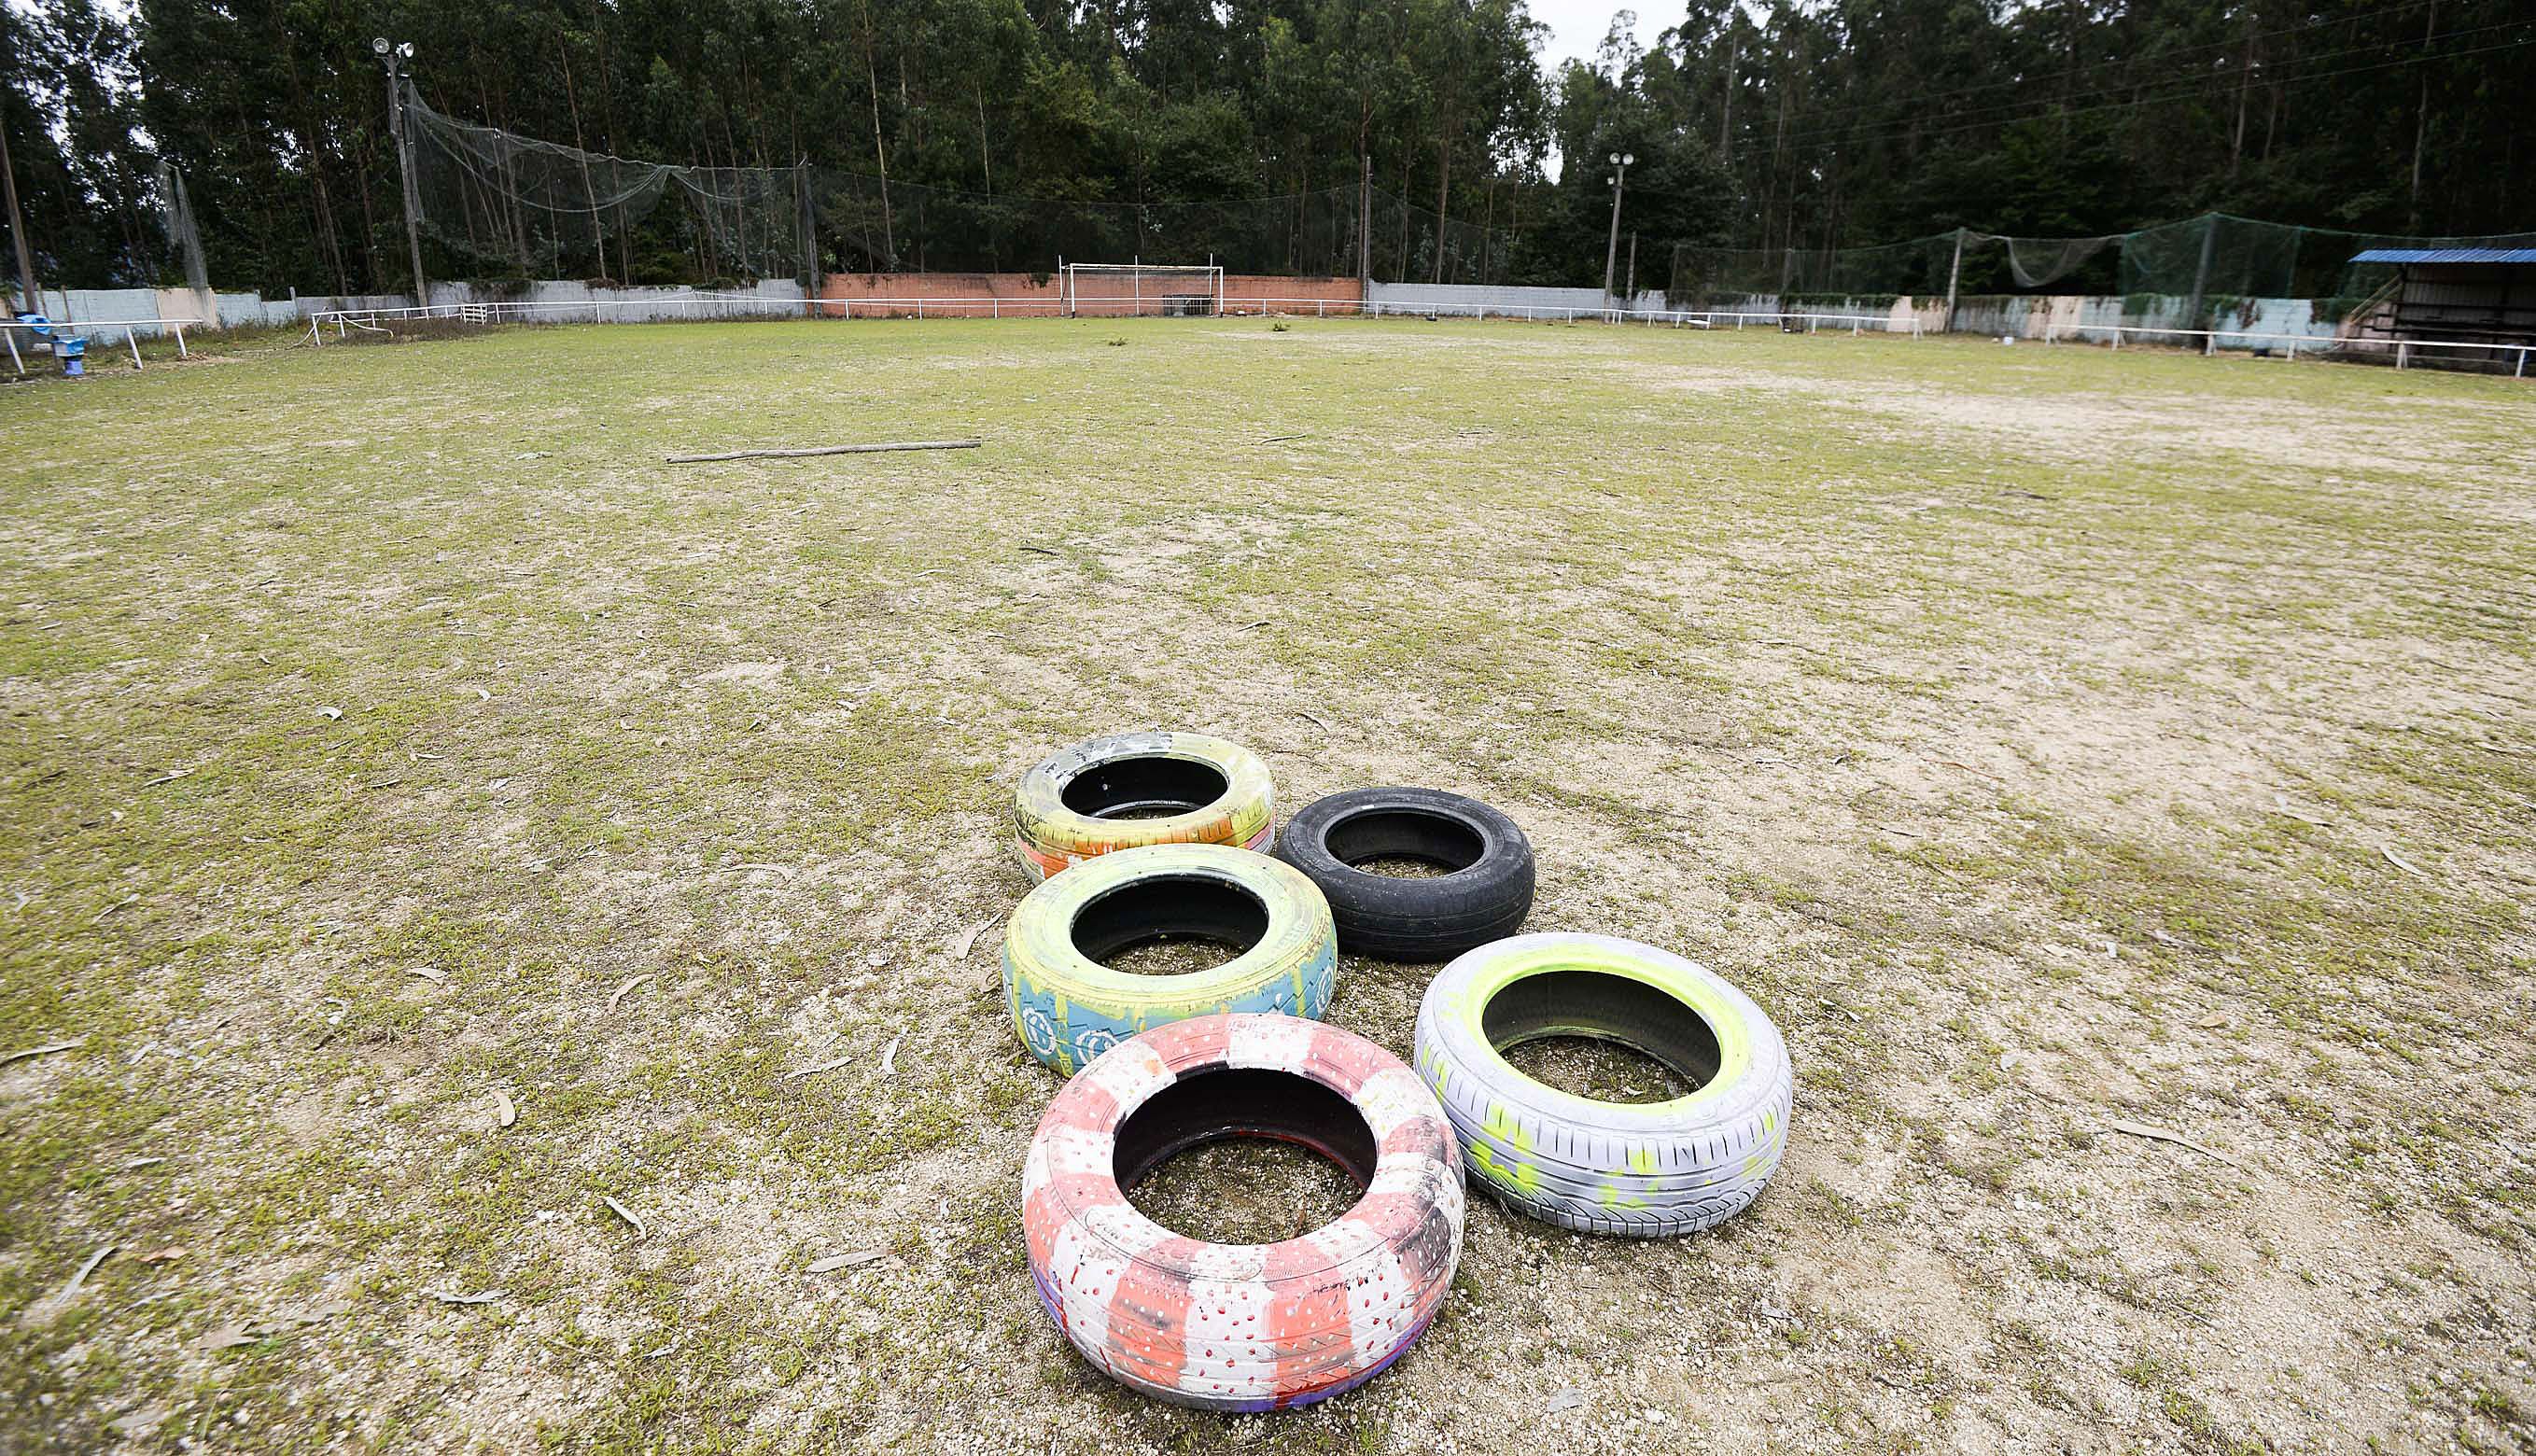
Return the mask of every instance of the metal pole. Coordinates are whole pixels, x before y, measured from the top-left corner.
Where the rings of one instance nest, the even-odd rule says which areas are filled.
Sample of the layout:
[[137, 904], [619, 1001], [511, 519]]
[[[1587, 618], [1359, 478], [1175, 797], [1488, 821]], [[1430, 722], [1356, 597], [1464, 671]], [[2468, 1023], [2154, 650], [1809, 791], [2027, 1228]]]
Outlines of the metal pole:
[[1603, 290], [1608, 300], [1611, 296], [1617, 254], [1617, 228], [1625, 183], [1625, 163], [1616, 157], [1613, 163], [1617, 169], [1611, 179], [1614, 190], [1614, 199], [1611, 218], [1606, 269], [1603, 282]]
[[[5, 339], [16, 373], [22, 377], [27, 372], [21, 355], [15, 343], [15, 329], [4, 324], [0, 324], [0, 339]], [[2521, 350], [2521, 361], [2523, 366], [2524, 350]]]
[[1633, 229], [1631, 233], [1626, 276], [1626, 302], [1633, 307], [1635, 297], [1634, 279], [1635, 257], [1638, 244], [1638, 233]]
[[1952, 333], [1957, 301], [1961, 260], [1966, 230], [1959, 226], [1955, 231], [1953, 254], [1950, 268], [1942, 332]]
[[418, 201], [405, 122], [403, 81], [400, 64], [411, 48], [381, 40], [374, 43], [385, 63], [388, 83], [388, 100], [392, 134], [397, 152], [412, 273], [417, 305], [428, 305], [427, 284], [419, 247], [417, 220]]
[[1360, 216], [1359, 221], [1361, 304], [1370, 300], [1370, 152], [1361, 153]]

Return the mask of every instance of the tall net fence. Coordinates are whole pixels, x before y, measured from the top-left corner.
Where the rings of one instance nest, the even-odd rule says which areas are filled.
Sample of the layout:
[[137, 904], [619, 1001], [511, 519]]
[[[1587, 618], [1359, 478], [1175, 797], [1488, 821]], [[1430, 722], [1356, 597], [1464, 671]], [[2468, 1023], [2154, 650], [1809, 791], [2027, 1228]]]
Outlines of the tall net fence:
[[2392, 281], [2392, 266], [2351, 263], [2353, 256], [2370, 248], [2536, 247], [2536, 233], [2471, 237], [2416, 237], [2282, 224], [2211, 214], [2130, 232], [2081, 237], [2023, 237], [1960, 230], [1885, 245], [1836, 249], [1726, 249], [1685, 245], [1675, 248], [1671, 293], [1678, 300], [1736, 295], [1945, 297], [1953, 285], [1962, 293], [2013, 290], [2104, 291], [2199, 299], [2269, 297], [2357, 302]]
[[1052, 272], [1060, 261], [1211, 260], [1234, 273], [1353, 278], [1364, 258], [1378, 279], [1471, 284], [1507, 282], [1514, 233], [1445, 219], [1377, 188], [1367, 214], [1355, 187], [1231, 201], [1063, 201], [940, 188], [830, 167], [706, 167], [630, 160], [455, 120], [413, 97], [408, 100], [422, 223], [444, 246], [479, 272], [525, 278], [578, 276], [664, 283], [694, 277], [749, 281], [842, 272]]
[[2353, 263], [2356, 254], [2375, 248], [2536, 247], [2536, 233], [2460, 237], [2426, 237], [2277, 224], [2214, 214], [2124, 235], [2122, 260], [2121, 292], [2204, 297], [2289, 297], [2353, 300], [2367, 297], [2392, 281], [2397, 271], [2390, 265]]

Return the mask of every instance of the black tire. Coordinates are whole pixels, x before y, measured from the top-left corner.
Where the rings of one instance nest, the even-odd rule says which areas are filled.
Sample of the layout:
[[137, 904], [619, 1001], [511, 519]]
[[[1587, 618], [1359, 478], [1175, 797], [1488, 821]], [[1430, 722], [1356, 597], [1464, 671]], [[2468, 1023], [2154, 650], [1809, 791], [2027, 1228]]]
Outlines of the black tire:
[[[1347, 953], [1403, 964], [1443, 963], [1477, 946], [1514, 934], [1531, 908], [1535, 887], [1534, 852], [1522, 830], [1504, 813], [1471, 798], [1426, 788], [1385, 787], [1341, 792], [1318, 799], [1295, 814], [1279, 837], [1274, 854], [1317, 883], [1329, 902], [1340, 946]], [[1426, 860], [1449, 871], [1431, 878], [1398, 877], [1356, 868], [1366, 859], [1395, 856]]]

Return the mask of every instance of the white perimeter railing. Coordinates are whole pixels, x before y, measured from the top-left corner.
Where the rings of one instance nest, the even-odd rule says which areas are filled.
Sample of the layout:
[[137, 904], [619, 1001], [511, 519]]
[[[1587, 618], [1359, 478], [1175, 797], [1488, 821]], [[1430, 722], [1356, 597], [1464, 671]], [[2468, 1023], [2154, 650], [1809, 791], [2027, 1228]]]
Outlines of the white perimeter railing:
[[2317, 353], [2353, 349], [2393, 352], [2397, 369], [2408, 368], [2413, 349], [2484, 349], [2496, 355], [2514, 355], [2513, 377], [2525, 377], [2529, 354], [2536, 346], [2446, 340], [2378, 339], [2266, 333], [2238, 330], [2191, 330], [2146, 326], [2093, 324], [2046, 325], [2042, 342], [2051, 346], [2066, 335], [2081, 343], [2086, 335], [2111, 335], [2110, 348], [2120, 349], [2124, 334], [2200, 339], [2204, 356], [2215, 355], [2222, 338], [2237, 342], [2229, 347], [2254, 348], [2256, 343], [2284, 345], [2284, 360], [2295, 360], [2302, 344]]
[[[745, 294], [696, 294], [653, 299], [486, 302], [321, 311], [309, 315], [311, 343], [322, 344], [330, 327], [339, 341], [354, 332], [389, 333], [394, 322], [438, 320], [474, 324], [602, 321], [633, 309], [658, 322], [663, 312], [693, 319], [758, 315], [837, 318], [1048, 318], [1070, 315], [1060, 298], [960, 297], [859, 297], [779, 298]], [[1226, 316], [1280, 314], [1336, 317], [1503, 318], [1719, 329], [1770, 326], [1815, 334], [1828, 324], [1857, 336], [1870, 332], [1927, 337], [1920, 318], [1875, 314], [1556, 307], [1470, 302], [1355, 301], [1314, 298], [1240, 297], [1221, 299], [1217, 312]], [[2474, 349], [2515, 357], [2514, 376], [2525, 377], [2531, 346], [2441, 340], [2372, 340], [2255, 332], [2107, 324], [2046, 324], [2040, 343], [2105, 341], [2119, 350], [2125, 335], [2200, 341], [2204, 355], [2216, 354], [2224, 338], [2232, 348], [2281, 345], [2284, 359], [2295, 360], [2302, 346], [2314, 354], [2352, 349], [2393, 352], [2397, 368], [2406, 368], [2414, 350]], [[1122, 298], [1076, 300], [1070, 317], [1149, 316], [1145, 302]]]
[[[189, 357], [182, 333], [186, 327], [203, 328], [199, 321], [179, 319], [150, 319], [146, 320], [98, 320], [72, 322], [54, 321], [41, 326], [47, 333], [85, 335], [92, 330], [124, 329], [136, 371], [143, 366], [137, 343], [137, 329], [144, 327], [172, 332], [181, 357]], [[0, 318], [0, 339], [5, 339], [9, 356], [17, 373], [23, 377], [28, 371], [15, 336], [22, 331], [32, 335], [39, 326]]]
[[[957, 318], [1160, 316], [1152, 300], [1077, 298], [1071, 306], [1058, 298], [968, 297], [864, 297], [778, 298], [740, 294], [698, 294], [661, 299], [510, 301], [317, 311], [309, 316], [311, 342], [322, 343], [329, 328], [340, 341], [353, 332], [390, 332], [386, 325], [409, 321], [447, 321], [474, 324], [598, 321], [631, 310], [650, 315], [673, 311], [693, 318], [758, 314], [832, 318], [918, 317]], [[1422, 303], [1273, 297], [1235, 297], [1221, 300], [1212, 312], [1224, 316], [1281, 314], [1326, 317], [1490, 317], [1701, 327], [1769, 323], [1803, 323], [1812, 333], [1824, 323], [1921, 336], [1916, 317], [1903, 327], [1884, 314], [1818, 314], [1561, 307], [1451, 302]]]

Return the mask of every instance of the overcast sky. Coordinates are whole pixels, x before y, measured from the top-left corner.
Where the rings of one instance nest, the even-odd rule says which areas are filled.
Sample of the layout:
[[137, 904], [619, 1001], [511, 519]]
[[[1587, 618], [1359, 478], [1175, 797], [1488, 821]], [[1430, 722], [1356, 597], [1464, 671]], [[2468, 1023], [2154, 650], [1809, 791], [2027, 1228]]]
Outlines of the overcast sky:
[[1656, 34], [1679, 20], [1674, 7], [1661, 0], [1645, 6], [1623, 6], [1605, 0], [1530, 0], [1526, 8], [1533, 18], [1550, 26], [1552, 33], [1542, 52], [1543, 67], [1553, 75], [1564, 60], [1571, 58], [1591, 60], [1617, 10], [1628, 7], [1638, 13], [1639, 21], [1633, 32], [1642, 46], [1651, 43]]

